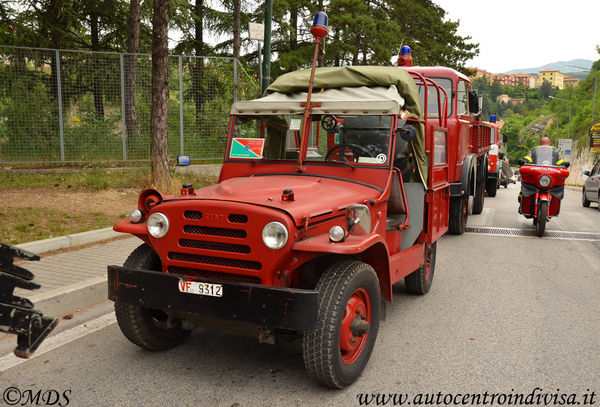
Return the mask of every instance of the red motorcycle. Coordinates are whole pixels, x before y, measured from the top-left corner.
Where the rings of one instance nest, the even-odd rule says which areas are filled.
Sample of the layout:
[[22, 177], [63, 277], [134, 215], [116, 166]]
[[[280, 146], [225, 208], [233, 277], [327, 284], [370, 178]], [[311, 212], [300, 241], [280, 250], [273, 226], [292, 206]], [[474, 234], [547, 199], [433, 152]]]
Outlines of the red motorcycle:
[[557, 150], [550, 146], [539, 146], [531, 150], [526, 162], [523, 158], [519, 162], [522, 166], [520, 170], [521, 178], [521, 188], [519, 212], [529, 219], [533, 217], [533, 222], [536, 227], [537, 235], [543, 236], [547, 222], [550, 218], [559, 215], [561, 201], [564, 195], [564, 183], [569, 174], [568, 168], [570, 163], [561, 160]]

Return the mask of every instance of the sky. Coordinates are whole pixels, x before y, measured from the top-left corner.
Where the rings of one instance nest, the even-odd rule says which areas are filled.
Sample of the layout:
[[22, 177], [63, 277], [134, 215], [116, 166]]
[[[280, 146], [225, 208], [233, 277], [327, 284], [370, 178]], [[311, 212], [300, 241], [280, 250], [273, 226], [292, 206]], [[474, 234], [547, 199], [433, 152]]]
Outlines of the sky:
[[466, 62], [466, 67], [476, 67], [494, 73], [500, 73], [515, 69], [537, 67], [553, 62], [580, 59], [598, 60], [600, 56], [595, 47], [600, 44], [600, 0], [572, 0], [568, 1], [548, 0], [432, 0], [447, 12], [446, 18], [453, 21], [460, 20], [458, 34], [462, 36], [472, 36], [471, 42], [479, 43], [479, 55]]

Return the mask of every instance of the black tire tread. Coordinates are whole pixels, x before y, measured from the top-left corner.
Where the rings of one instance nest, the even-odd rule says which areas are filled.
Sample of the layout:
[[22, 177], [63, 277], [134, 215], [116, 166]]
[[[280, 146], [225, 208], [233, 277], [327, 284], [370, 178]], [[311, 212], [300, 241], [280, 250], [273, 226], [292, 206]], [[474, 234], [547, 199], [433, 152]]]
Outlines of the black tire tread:
[[434, 242], [431, 246], [429, 250], [433, 250], [433, 256], [430, 273], [430, 279], [426, 281], [426, 273], [425, 264], [404, 278], [405, 285], [408, 292], [415, 295], [424, 295], [428, 293], [431, 287], [434, 276], [435, 267], [436, 249], [437, 242]]
[[[157, 351], [169, 349], [179, 344], [185, 340], [190, 332], [179, 327], [174, 328], [167, 330], [152, 326], [148, 319], [150, 311], [137, 305], [115, 302], [115, 311], [117, 322], [122, 332], [127, 339], [133, 343], [145, 349], [153, 351]], [[160, 260], [153, 250], [144, 243], [138, 247], [129, 255], [124, 264], [125, 268], [136, 268], [143, 269], [160, 270]]]
[[[582, 188], [582, 206], [585, 207], [589, 207], [591, 202], [591, 201], [588, 200], [585, 195], [585, 188]], [[600, 208], [600, 203], [599, 206]]]
[[[335, 343], [338, 324], [334, 317], [340, 312], [340, 307], [346, 307], [342, 302], [345, 289], [359, 273], [368, 272], [378, 281], [376, 273], [370, 265], [353, 260], [346, 260], [334, 264], [327, 269], [317, 283], [316, 289], [319, 293], [320, 300], [317, 323], [314, 329], [304, 334], [302, 342], [302, 347], [305, 366], [309, 376], [326, 386], [334, 388], [342, 388], [351, 383], [342, 383], [334, 372], [334, 364], [339, 355], [334, 351], [340, 347]], [[380, 296], [371, 299], [372, 313], [372, 326], [378, 328], [379, 316]], [[367, 354], [367, 361], [373, 348], [378, 330], [370, 330], [369, 335], [373, 335], [370, 345], [370, 349], [363, 349]]]

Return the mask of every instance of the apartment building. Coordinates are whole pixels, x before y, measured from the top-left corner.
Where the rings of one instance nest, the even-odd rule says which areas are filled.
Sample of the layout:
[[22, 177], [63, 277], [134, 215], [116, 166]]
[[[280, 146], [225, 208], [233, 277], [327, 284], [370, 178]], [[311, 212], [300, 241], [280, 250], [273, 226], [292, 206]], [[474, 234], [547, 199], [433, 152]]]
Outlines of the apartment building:
[[539, 71], [539, 82], [540, 86], [544, 81], [551, 83], [552, 87], [557, 87], [560, 89], [564, 89], [564, 79], [565, 75], [559, 71], [551, 69], [547, 69], [545, 70]]

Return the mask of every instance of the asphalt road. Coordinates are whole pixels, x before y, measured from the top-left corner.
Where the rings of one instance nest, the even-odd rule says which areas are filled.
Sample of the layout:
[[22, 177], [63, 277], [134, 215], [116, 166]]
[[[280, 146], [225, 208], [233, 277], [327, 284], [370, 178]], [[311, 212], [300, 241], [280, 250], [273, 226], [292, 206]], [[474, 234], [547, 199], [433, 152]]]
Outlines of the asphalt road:
[[[461, 236], [446, 236], [439, 240], [434, 285], [425, 297], [407, 295], [401, 287], [395, 289], [394, 304], [387, 307], [387, 320], [383, 321], [370, 363], [360, 379], [352, 386], [343, 390], [329, 390], [310, 381], [304, 370], [299, 343], [294, 342], [281, 345], [258, 344], [254, 339], [197, 329], [182, 346], [167, 352], [153, 353], [139, 349], [124, 338], [110, 314], [111, 304], [105, 303], [61, 324], [63, 338], [52, 345], [55, 349], [40, 352], [35, 358], [6, 369], [7, 358], [0, 357], [0, 392], [15, 391], [57, 391], [63, 405], [86, 406], [358, 406], [364, 394], [404, 395], [412, 405], [427, 394], [442, 401], [461, 401], [465, 394], [487, 397], [488, 404], [494, 392], [496, 405], [508, 405], [520, 395], [532, 397], [533, 404], [572, 399], [581, 403], [598, 402], [600, 387], [600, 242], [529, 237], [512, 237], [467, 233]], [[517, 213], [518, 184], [500, 189], [496, 198], [486, 198], [484, 214], [470, 217], [469, 225], [532, 229], [534, 224]], [[567, 190], [560, 216], [548, 224], [548, 231], [584, 231], [600, 233], [600, 209], [581, 207], [579, 191]], [[68, 338], [68, 333], [76, 329], [82, 330]]]

